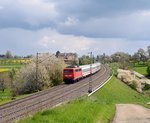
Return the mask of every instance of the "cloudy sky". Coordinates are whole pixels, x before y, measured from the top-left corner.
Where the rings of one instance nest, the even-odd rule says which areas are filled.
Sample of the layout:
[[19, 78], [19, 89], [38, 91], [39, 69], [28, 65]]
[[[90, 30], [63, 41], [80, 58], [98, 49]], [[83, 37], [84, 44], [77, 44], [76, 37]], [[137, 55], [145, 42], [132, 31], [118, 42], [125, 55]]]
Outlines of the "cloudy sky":
[[0, 54], [4, 53], [9, 49], [13, 54], [20, 55], [25, 55], [34, 54], [37, 52], [51, 52], [55, 53], [58, 49], [61, 52], [77, 52], [79, 55], [86, 54], [91, 51], [95, 54], [102, 54], [104, 51], [107, 55], [117, 51], [122, 51], [132, 53], [136, 52], [138, 48], [142, 48], [146, 49], [147, 46], [150, 45], [150, 0], [0, 0]]

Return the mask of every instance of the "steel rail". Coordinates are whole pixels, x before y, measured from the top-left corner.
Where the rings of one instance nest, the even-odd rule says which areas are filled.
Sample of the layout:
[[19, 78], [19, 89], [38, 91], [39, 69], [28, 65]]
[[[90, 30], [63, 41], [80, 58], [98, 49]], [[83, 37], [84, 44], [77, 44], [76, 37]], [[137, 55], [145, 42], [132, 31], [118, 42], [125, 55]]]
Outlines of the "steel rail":
[[[3, 110], [0, 110], [0, 115], [1, 113], [0, 119], [0, 123], [5, 123], [10, 122], [16, 119], [26, 116], [26, 115], [39, 110], [47, 107], [51, 107], [67, 100], [67, 99], [70, 100], [70, 98], [77, 97], [83, 95], [88, 88], [88, 86], [87, 79], [83, 79], [83, 80], [74, 84], [63, 86], [63, 88], [59, 87], [55, 90], [56, 89], [51, 89], [54, 91], [50, 91], [46, 90], [45, 92], [38, 93], [34, 95], [31, 95], [29, 98], [27, 97], [21, 100], [22, 99], [17, 100], [19, 101], [14, 103], [10, 103], [3, 105], [3, 109], [1, 106], [0, 108]], [[102, 67], [101, 71], [94, 75], [92, 76], [94, 77], [93, 81], [94, 86], [98, 85], [100, 77], [101, 78], [103, 82], [105, 79], [109, 77], [109, 71], [107, 67], [103, 66]], [[7, 104], [11, 104], [11, 105], [9, 105]], [[11, 106], [12, 105], [13, 109]]]

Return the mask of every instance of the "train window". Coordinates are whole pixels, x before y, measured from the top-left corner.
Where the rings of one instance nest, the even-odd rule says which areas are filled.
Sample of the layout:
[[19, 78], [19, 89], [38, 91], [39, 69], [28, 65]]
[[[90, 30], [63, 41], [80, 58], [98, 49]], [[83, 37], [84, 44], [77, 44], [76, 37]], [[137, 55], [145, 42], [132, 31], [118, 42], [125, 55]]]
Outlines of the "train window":
[[86, 72], [90, 70], [89, 67], [88, 69], [85, 69], [82, 71]]
[[63, 73], [69, 73], [73, 72], [73, 70], [69, 70], [67, 69], [63, 71], [65, 72]]
[[68, 70], [64, 70], [64, 73], [68, 73], [69, 71]]

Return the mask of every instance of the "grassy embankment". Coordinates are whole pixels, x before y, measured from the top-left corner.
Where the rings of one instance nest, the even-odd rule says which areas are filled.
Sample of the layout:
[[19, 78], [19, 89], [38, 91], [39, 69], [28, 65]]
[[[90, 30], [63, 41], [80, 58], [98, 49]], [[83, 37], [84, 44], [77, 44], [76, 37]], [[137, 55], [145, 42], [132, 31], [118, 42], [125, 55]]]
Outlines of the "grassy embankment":
[[[6, 88], [4, 92], [0, 91], [0, 104], [3, 104], [11, 101], [12, 100], [11, 91], [11, 90], [7, 88], [7, 90]], [[32, 94], [22, 94], [24, 95], [19, 95], [14, 98], [17, 99], [25, 97], [30, 95]]]
[[115, 111], [115, 104], [124, 103], [131, 103], [140, 104], [150, 108], [150, 106], [146, 105], [146, 103], [150, 101], [150, 97], [146, 95], [142, 94], [139, 93], [133, 90], [125, 84], [116, 78], [114, 76], [103, 88], [96, 93], [90, 97], [85, 96], [80, 98], [76, 100], [55, 108], [39, 112], [34, 115], [20, 121], [18, 122], [21, 123], [108, 123], [113, 118]]
[[[147, 66], [145, 62], [145, 64], [141, 63], [140, 64], [136, 63], [133, 63], [135, 64], [131, 67], [128, 68], [131, 69], [146, 76], [147, 76]], [[111, 63], [110, 66], [113, 70], [114, 73], [116, 74], [117, 69], [119, 68], [119, 64], [117, 63]]]
[[0, 92], [0, 104], [2, 104], [11, 100], [11, 96], [10, 89], [5, 89], [5, 91], [4, 92]]
[[[150, 79], [150, 76], [148, 76], [147, 71], [147, 66], [148, 65], [144, 64], [139, 65], [137, 63], [133, 69], [135, 71], [139, 73], [144, 75], [145, 76]], [[145, 89], [144, 93], [150, 95], [150, 89], [146, 90]]]
[[146, 76], [147, 76], [147, 65], [145, 64], [137, 64], [137, 62], [133, 68], [133, 70], [137, 72]]

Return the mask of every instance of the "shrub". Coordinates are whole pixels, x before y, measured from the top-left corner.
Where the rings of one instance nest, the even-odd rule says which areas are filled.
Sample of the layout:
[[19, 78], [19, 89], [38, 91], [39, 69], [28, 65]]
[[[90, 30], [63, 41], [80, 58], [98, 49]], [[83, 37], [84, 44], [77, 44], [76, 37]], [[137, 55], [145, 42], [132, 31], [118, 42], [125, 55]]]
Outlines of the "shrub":
[[138, 86], [136, 82], [134, 81], [130, 84], [129, 85], [132, 89], [137, 90], [137, 86]]
[[17, 73], [16, 78], [13, 84], [15, 86], [13, 92], [17, 94], [31, 93], [34, 92], [40, 91], [51, 86], [57, 85], [63, 82], [63, 74], [62, 72], [65, 65], [64, 66], [64, 61], [61, 61], [63, 60], [57, 58], [53, 55], [46, 53], [48, 54], [43, 54], [39, 55], [38, 62], [38, 70], [36, 64], [37, 63], [36, 58], [35, 56], [32, 61], [32, 62], [28, 64], [28, 65], [24, 67]]
[[150, 75], [150, 58], [147, 62], [147, 73], [149, 77]]
[[128, 62], [119, 62], [119, 68], [121, 69], [125, 69], [125, 70], [129, 68]]
[[150, 89], [150, 85], [146, 83], [145, 82], [143, 90], [144, 89], [145, 90], [149, 90]]

